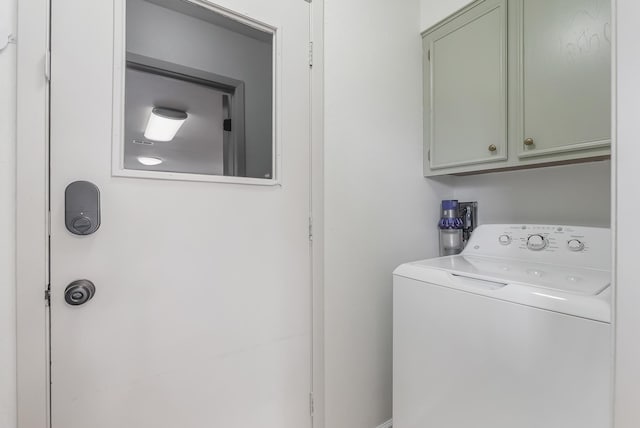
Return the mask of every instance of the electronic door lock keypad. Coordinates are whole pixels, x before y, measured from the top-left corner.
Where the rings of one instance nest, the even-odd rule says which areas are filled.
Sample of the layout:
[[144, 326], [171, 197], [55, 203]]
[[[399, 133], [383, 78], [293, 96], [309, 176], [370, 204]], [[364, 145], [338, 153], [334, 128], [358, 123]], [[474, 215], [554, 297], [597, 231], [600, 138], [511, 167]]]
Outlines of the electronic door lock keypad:
[[67, 229], [72, 233], [78, 235], [88, 235], [94, 233], [100, 226], [100, 193], [98, 187], [92, 183], [85, 181], [75, 181], [67, 186], [65, 193], [65, 224]]

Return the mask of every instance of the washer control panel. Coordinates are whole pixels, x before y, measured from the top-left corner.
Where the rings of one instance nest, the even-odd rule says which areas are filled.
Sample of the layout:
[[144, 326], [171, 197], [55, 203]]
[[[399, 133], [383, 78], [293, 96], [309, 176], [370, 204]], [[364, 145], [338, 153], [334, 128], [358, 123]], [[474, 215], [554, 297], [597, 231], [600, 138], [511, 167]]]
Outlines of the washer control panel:
[[526, 249], [532, 251], [540, 251], [545, 250], [553, 252], [560, 251], [565, 247], [567, 251], [576, 252], [588, 251], [589, 247], [586, 244], [588, 239], [584, 232], [568, 226], [550, 226], [526, 225], [524, 226], [509, 226], [501, 233], [497, 237], [497, 242], [502, 246], [508, 246], [513, 245], [521, 249]]
[[558, 225], [502, 224], [480, 225], [473, 233], [463, 253], [472, 254], [528, 259], [557, 264], [564, 263], [606, 268], [610, 268], [610, 229], [604, 228]]

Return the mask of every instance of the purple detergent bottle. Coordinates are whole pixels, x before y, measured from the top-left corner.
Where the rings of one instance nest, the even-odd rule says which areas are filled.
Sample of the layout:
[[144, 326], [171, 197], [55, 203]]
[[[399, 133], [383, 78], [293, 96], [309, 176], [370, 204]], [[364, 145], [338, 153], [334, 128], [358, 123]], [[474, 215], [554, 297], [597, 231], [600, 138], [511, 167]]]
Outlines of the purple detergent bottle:
[[445, 256], [459, 254], [463, 249], [463, 221], [458, 212], [458, 200], [442, 200], [441, 209], [442, 207], [442, 214], [438, 225], [440, 238], [440, 256]]

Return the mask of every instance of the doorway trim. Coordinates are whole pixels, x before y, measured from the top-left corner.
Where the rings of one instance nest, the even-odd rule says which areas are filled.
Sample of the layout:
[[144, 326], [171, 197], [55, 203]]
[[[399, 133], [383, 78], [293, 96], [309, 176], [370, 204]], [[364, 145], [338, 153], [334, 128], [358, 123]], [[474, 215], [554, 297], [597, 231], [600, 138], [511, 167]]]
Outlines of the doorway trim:
[[310, 18], [310, 66], [311, 114], [310, 123], [311, 157], [310, 161], [311, 179], [310, 226], [312, 234], [311, 249], [311, 262], [312, 276], [311, 280], [312, 292], [312, 397], [312, 428], [325, 428], [325, 415], [324, 314], [324, 159], [324, 0], [309, 0], [311, 9]]
[[[17, 94], [16, 213], [16, 296], [17, 428], [43, 428], [51, 426], [50, 414], [49, 327], [50, 320], [47, 302], [49, 282], [49, 153], [50, 7], [49, 0], [19, 0], [18, 5]], [[310, 214], [313, 226], [313, 235], [311, 260], [312, 312], [312, 347], [313, 427], [324, 428], [323, 262], [323, 129], [323, 12], [324, 0], [310, 2], [311, 11], [310, 16], [314, 55], [311, 71], [311, 125], [310, 135], [311, 153], [309, 164], [311, 169]]]
[[45, 298], [49, 276], [48, 255], [49, 231], [48, 220], [49, 204], [48, 197], [49, 155], [48, 151], [49, 107], [49, 0], [19, 0], [18, 5], [17, 99], [16, 203], [16, 311], [17, 408], [17, 425], [21, 428], [42, 428], [50, 426], [49, 367], [49, 346], [48, 341], [49, 313]]

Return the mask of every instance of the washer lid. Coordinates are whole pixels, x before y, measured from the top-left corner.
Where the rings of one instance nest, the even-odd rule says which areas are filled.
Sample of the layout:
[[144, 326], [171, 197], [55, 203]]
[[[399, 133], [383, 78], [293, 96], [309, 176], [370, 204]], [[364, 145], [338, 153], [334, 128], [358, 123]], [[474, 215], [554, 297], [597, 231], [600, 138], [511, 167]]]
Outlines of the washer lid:
[[[611, 318], [610, 309], [610, 271], [535, 263], [509, 259], [466, 255], [456, 255], [403, 264], [394, 271], [395, 277], [402, 277], [428, 284], [445, 287], [492, 298], [603, 322], [609, 323]], [[402, 283], [394, 281], [394, 287]]]
[[584, 295], [598, 295], [611, 284], [611, 272], [607, 271], [569, 266], [562, 266], [508, 259], [470, 255], [457, 255], [415, 262], [414, 265], [426, 268], [446, 270], [458, 275], [465, 276], [503, 283], [518, 283], [548, 289]]

